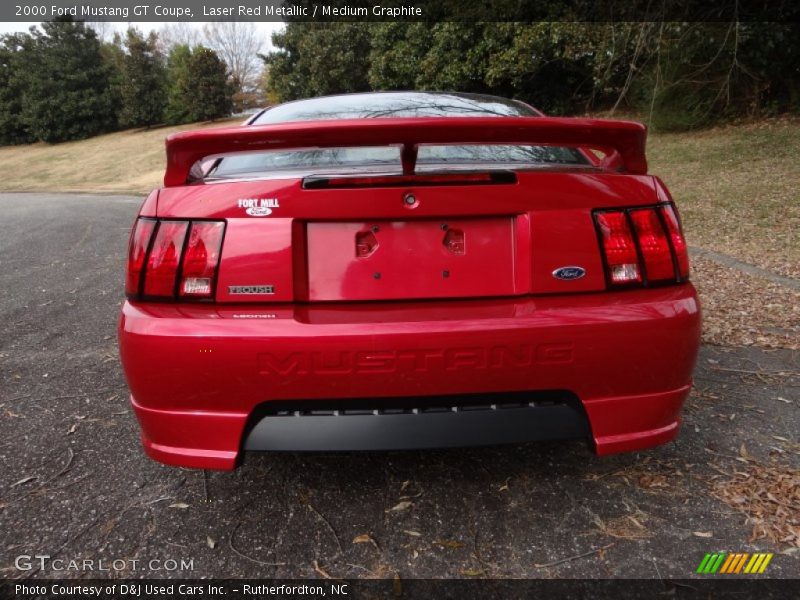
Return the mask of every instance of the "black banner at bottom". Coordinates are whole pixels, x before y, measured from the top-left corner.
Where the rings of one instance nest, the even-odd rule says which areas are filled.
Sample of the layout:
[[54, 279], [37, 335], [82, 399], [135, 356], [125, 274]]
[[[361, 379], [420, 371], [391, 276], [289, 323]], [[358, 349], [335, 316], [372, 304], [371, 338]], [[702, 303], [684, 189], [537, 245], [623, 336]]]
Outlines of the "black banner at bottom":
[[519, 580], [495, 580], [487, 579], [465, 580], [442, 579], [430, 580], [403, 580], [399, 578], [382, 580], [121, 580], [44, 579], [33, 581], [7, 580], [0, 582], [0, 597], [18, 600], [41, 599], [77, 600], [97, 598], [104, 600], [163, 599], [208, 599], [247, 600], [263, 598], [317, 600], [323, 598], [460, 600], [473, 598], [486, 599], [528, 599], [540, 597], [550, 599], [657, 598], [754, 599], [796, 599], [800, 580], [782, 579], [770, 580], [741, 577], [733, 578], [670, 580]]

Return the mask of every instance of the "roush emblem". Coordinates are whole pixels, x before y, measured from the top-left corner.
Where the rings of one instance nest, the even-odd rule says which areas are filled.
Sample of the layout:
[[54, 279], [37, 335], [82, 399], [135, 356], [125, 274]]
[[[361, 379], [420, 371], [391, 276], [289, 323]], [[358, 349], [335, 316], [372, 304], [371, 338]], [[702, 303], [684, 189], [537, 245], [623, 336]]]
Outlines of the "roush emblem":
[[552, 272], [552, 276], [557, 279], [564, 280], [573, 280], [582, 278], [586, 272], [584, 268], [577, 266], [567, 266], [556, 269]]
[[265, 294], [274, 294], [275, 290], [274, 285], [238, 285], [234, 286], [229, 286], [228, 289], [229, 293], [233, 295], [242, 295]]

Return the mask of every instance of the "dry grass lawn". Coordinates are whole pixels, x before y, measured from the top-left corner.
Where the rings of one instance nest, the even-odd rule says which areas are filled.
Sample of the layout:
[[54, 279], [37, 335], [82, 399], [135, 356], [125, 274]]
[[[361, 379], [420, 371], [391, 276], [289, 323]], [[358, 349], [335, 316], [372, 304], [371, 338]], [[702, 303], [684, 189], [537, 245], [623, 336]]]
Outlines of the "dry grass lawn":
[[135, 193], [142, 194], [159, 185], [163, 177], [165, 163], [164, 140], [167, 135], [182, 130], [236, 125], [242, 122], [242, 118], [230, 120], [180, 126], [130, 130], [103, 135], [85, 140], [52, 145], [41, 143], [10, 147], [0, 147], [0, 191], [46, 191]]
[[780, 119], [742, 125], [721, 127], [694, 133], [652, 135], [649, 140], [648, 155], [651, 172], [660, 176], [668, 186], [681, 209], [689, 244], [733, 255], [744, 261], [790, 277], [800, 278], [800, 119]]

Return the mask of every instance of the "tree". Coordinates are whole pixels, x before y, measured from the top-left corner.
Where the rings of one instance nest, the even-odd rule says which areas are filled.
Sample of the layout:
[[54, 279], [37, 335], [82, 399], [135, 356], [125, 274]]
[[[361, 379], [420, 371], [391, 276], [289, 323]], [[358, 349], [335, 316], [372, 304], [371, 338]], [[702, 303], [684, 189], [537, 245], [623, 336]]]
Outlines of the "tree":
[[427, 52], [419, 65], [420, 74], [417, 79], [417, 86], [423, 89], [444, 90], [484, 93], [491, 91], [484, 81], [488, 57], [484, 40], [485, 23], [466, 23], [444, 22], [435, 24], [431, 29]]
[[200, 46], [193, 49], [186, 45], [178, 45], [173, 47], [168, 60], [168, 76], [170, 84], [165, 115], [168, 123], [177, 124], [205, 120], [210, 120], [229, 115], [232, 109], [231, 97], [233, 90], [228, 80], [228, 74], [226, 66], [213, 50]]
[[190, 75], [187, 103], [189, 107], [189, 115], [193, 121], [210, 120], [230, 115], [232, 108], [231, 98], [233, 90], [228, 81], [228, 73], [225, 62], [221, 60], [213, 50], [200, 46], [194, 49], [188, 64]]
[[374, 26], [370, 24], [345, 22], [323, 23], [288, 22], [284, 31], [273, 34], [273, 43], [279, 50], [264, 57], [265, 62], [269, 69], [268, 91], [282, 101], [312, 96], [340, 93], [370, 91], [369, 78], [371, 39]]
[[129, 127], [149, 126], [162, 122], [166, 103], [166, 70], [163, 58], [158, 48], [158, 38], [154, 31], [145, 38], [137, 29], [129, 28], [126, 34], [125, 43], [126, 52], [123, 57], [121, 91], [122, 106], [120, 114], [120, 124]]
[[273, 35], [273, 41], [278, 50], [264, 58], [269, 68], [269, 93], [280, 100], [352, 91], [417, 89], [485, 93], [520, 98], [537, 104], [548, 112], [567, 113], [584, 110], [600, 99], [616, 98], [613, 87], [627, 70], [612, 67], [627, 64], [628, 37], [622, 35], [624, 26], [618, 26], [619, 31], [609, 31], [618, 24], [538, 23], [468, 23], [450, 22], [426, 23], [398, 22], [359, 24], [289, 22], [283, 32]]
[[31, 43], [19, 55], [18, 77], [15, 82], [21, 91], [20, 121], [36, 139], [48, 142], [56, 142], [86, 138], [112, 129], [116, 122], [109, 82], [109, 69], [102, 57], [100, 44], [94, 32], [82, 23], [67, 21], [55, 21], [42, 24], [43, 32], [32, 29]]
[[800, 26], [796, 23], [762, 23], [752, 22], [706, 23], [665, 23], [653, 39], [649, 63], [637, 83], [640, 108], [649, 115], [651, 124], [662, 130], [689, 129], [708, 125], [739, 116], [756, 116], [800, 109]]
[[631, 49], [637, 40], [646, 39], [633, 35], [633, 29], [641, 24], [615, 23], [603, 23], [543, 22], [526, 24], [518, 23], [493, 24], [484, 31], [483, 46], [487, 55], [485, 81], [493, 93], [513, 96], [524, 100], [551, 114], [572, 114], [614, 104], [624, 98], [623, 92], [629, 68], [635, 61]]
[[375, 24], [371, 43], [368, 79], [371, 87], [380, 90], [412, 90], [418, 88], [417, 79], [420, 73], [420, 63], [427, 53], [430, 46], [430, 25], [426, 23], [406, 22], [386, 22]]
[[20, 33], [4, 35], [0, 40], [0, 145], [18, 144], [32, 142], [35, 138], [21, 118], [23, 89], [21, 83], [21, 53], [29, 51], [33, 43], [33, 38], [29, 34]]
[[166, 123], [175, 124], [187, 123], [191, 121], [187, 99], [189, 95], [189, 90], [191, 75], [190, 68], [190, 60], [193, 52], [188, 44], [179, 44], [172, 47], [167, 64], [167, 73], [169, 84], [165, 117]]
[[109, 94], [110, 100], [115, 109], [116, 126], [119, 125], [121, 114], [123, 108], [122, 93], [122, 89], [125, 82], [125, 51], [122, 39], [119, 33], [114, 33], [112, 40], [108, 42], [102, 42], [100, 50], [103, 62], [109, 74]]

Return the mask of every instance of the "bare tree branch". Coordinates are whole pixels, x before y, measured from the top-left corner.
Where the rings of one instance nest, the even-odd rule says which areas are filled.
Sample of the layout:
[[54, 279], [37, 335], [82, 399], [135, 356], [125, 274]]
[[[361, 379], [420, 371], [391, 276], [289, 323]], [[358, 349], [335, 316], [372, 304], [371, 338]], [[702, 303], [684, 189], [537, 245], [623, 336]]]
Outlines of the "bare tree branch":
[[252, 91], [257, 85], [262, 60], [257, 57], [265, 44], [265, 40], [253, 22], [245, 22], [225, 21], [210, 23], [203, 28], [206, 44], [218, 54], [226, 63], [231, 73], [232, 78], [241, 91]]
[[199, 45], [202, 38], [202, 33], [200, 29], [193, 24], [188, 22], [176, 22], [172, 23], [168, 23], [159, 29], [158, 35], [163, 46], [162, 50], [164, 54], [168, 54], [170, 49], [176, 45], [185, 45], [192, 47]]

